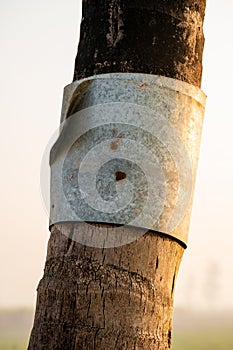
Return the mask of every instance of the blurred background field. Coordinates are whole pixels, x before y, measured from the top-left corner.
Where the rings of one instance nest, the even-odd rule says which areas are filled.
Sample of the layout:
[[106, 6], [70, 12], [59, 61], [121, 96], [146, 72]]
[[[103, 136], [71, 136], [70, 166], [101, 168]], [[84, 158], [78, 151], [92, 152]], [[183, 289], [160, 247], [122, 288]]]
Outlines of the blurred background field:
[[33, 310], [29, 309], [16, 309], [18, 310], [10, 309], [2, 309], [0, 312], [0, 350], [23, 350], [27, 349], [29, 335], [32, 325], [33, 314]]
[[[211, 312], [198, 312], [183, 310], [178, 308], [175, 311], [173, 333], [173, 350], [233, 350], [233, 313], [219, 312], [209, 313]], [[0, 310], [0, 350], [23, 350], [27, 349], [28, 339], [32, 325], [33, 315], [33, 310], [29, 309], [6, 310]]]
[[175, 312], [173, 330], [173, 350], [233, 350], [233, 313], [231, 312], [227, 313], [226, 311], [222, 312], [207, 312], [191, 311], [176, 309]]

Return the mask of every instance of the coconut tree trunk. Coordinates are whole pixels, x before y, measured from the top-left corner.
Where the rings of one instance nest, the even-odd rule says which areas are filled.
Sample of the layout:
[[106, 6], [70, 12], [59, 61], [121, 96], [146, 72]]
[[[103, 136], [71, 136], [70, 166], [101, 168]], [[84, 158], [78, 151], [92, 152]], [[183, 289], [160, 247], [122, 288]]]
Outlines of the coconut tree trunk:
[[[104, 249], [85, 246], [71, 239], [75, 229], [85, 233], [97, 231], [100, 226], [107, 231], [114, 226], [109, 224], [94, 224], [90, 226], [80, 223], [65, 223], [52, 226], [43, 279], [39, 283], [35, 318], [28, 349], [44, 350], [115, 349], [147, 349], [162, 350], [171, 349], [172, 321], [175, 282], [185, 245], [162, 232], [149, 231], [141, 237], [129, 244], [113, 248]], [[199, 87], [201, 83], [204, 39], [202, 30], [206, 0], [165, 1], [139, 0], [130, 1], [116, 0], [83, 0], [83, 14], [79, 47], [75, 65], [74, 80], [88, 77], [102, 73], [124, 72], [160, 75], [183, 81]], [[125, 235], [135, 233], [136, 227], [121, 227]]]

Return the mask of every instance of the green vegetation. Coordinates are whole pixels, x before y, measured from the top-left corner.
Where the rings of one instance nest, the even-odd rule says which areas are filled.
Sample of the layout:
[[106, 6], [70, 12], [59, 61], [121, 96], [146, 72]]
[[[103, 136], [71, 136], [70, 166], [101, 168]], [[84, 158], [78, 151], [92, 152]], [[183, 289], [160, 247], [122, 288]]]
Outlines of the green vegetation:
[[201, 330], [197, 331], [197, 330], [193, 331], [183, 332], [180, 330], [179, 332], [175, 332], [173, 338], [173, 350], [232, 350], [233, 346], [233, 338], [232, 329], [228, 328], [229, 329], [215, 329], [217, 330], [212, 329], [203, 331]]

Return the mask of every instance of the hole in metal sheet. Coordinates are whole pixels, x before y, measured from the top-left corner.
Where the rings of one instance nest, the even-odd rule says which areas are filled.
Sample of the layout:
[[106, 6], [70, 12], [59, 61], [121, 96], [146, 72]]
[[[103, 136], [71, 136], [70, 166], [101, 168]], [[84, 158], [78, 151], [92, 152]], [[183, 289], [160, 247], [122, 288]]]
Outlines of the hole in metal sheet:
[[120, 181], [126, 179], [127, 176], [125, 172], [118, 171], [115, 173], [115, 177], [116, 181]]

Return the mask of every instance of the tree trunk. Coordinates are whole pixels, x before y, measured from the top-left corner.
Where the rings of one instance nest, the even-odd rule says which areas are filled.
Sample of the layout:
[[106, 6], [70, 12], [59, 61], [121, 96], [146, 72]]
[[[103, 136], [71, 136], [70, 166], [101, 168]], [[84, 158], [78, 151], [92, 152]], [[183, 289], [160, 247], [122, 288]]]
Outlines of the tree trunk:
[[204, 43], [203, 24], [206, 0], [175, 0], [171, 1], [161, 0], [107, 0], [103, 1], [84, 0], [83, 5], [83, 16], [79, 48], [75, 66], [74, 80], [102, 73], [123, 72], [156, 74], [181, 80], [197, 86], [201, 85], [202, 67], [202, 56]]
[[[171, 340], [174, 290], [177, 275], [184, 248], [182, 244], [173, 238], [162, 233], [150, 231], [132, 243], [116, 248], [101, 249], [84, 246], [71, 239], [75, 229], [85, 232], [98, 229], [100, 224], [90, 225], [65, 223], [52, 226], [43, 279], [39, 282], [36, 313], [28, 350], [43, 350], [116, 349], [147, 349], [162, 350], [171, 349]], [[74, 80], [102, 73], [125, 72], [157, 74], [181, 80], [197, 86], [201, 85], [202, 65], [202, 56], [204, 41], [202, 28], [205, 8], [205, 0], [194, 1], [188, 0], [181, 1], [107, 0], [98, 1], [84, 0], [80, 42], [75, 67]], [[130, 227], [121, 227], [125, 234], [129, 234], [137, 230]], [[106, 230], [114, 226], [101, 224]]]

